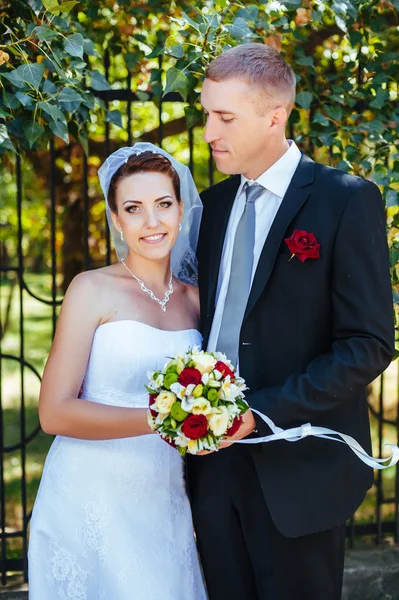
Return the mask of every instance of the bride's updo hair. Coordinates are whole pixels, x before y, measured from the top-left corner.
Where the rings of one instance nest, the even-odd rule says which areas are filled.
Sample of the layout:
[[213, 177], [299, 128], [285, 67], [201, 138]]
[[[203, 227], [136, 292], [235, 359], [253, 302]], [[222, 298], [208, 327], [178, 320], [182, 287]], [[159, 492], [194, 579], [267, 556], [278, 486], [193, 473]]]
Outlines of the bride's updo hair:
[[168, 159], [164, 155], [155, 153], [151, 151], [145, 151], [138, 154], [132, 153], [129, 157], [126, 162], [122, 164], [112, 177], [109, 188], [108, 195], [108, 203], [110, 210], [117, 215], [116, 191], [121, 180], [133, 174], [149, 172], [159, 172], [164, 174], [171, 178], [177, 201], [181, 202], [180, 189], [180, 180], [178, 174]]

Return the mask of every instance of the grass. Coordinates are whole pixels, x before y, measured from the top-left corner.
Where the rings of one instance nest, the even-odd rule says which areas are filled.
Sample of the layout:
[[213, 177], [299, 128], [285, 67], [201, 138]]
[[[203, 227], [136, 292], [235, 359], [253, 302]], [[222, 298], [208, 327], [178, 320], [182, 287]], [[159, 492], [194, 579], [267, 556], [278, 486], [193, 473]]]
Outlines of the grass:
[[[26, 367], [22, 370], [19, 361], [4, 359], [2, 365], [2, 400], [4, 441], [6, 446], [17, 444], [21, 441], [21, 375], [23, 370], [25, 401], [25, 414], [24, 425], [27, 436], [38, 427], [37, 403], [40, 385], [39, 379], [30, 368]], [[52, 312], [51, 307], [36, 300], [24, 290], [23, 295], [24, 321], [24, 348], [26, 361], [41, 375], [51, 345], [52, 335]], [[21, 481], [23, 456], [20, 449], [5, 454], [4, 465], [6, 525], [7, 531], [14, 531], [22, 528], [22, 486]], [[37, 491], [45, 458], [53, 438], [40, 431], [27, 445], [25, 462], [27, 507], [29, 512], [32, 508]], [[2, 352], [16, 357], [20, 356], [19, 303], [19, 289], [16, 284], [13, 291], [10, 314], [9, 325], [2, 341]], [[398, 365], [396, 360], [388, 369], [385, 376], [384, 409], [387, 417], [393, 420], [397, 418]], [[366, 498], [356, 515], [356, 522], [371, 522], [375, 520], [376, 489], [375, 485], [368, 493]], [[28, 274], [25, 279], [33, 292], [42, 297], [51, 299], [51, 281], [48, 276]], [[393, 468], [383, 473], [383, 487], [385, 498], [395, 496], [396, 470]], [[8, 298], [11, 288], [10, 280], [4, 277], [0, 289], [0, 309], [3, 323]], [[20, 557], [22, 546], [21, 539], [15, 538], [7, 541], [7, 558]], [[395, 427], [384, 425], [384, 442], [397, 443], [397, 431]], [[372, 417], [372, 435], [374, 456], [379, 455], [378, 442], [378, 421]], [[382, 506], [382, 519], [393, 519], [395, 506], [394, 502]], [[379, 380], [372, 385], [371, 402], [378, 409]]]

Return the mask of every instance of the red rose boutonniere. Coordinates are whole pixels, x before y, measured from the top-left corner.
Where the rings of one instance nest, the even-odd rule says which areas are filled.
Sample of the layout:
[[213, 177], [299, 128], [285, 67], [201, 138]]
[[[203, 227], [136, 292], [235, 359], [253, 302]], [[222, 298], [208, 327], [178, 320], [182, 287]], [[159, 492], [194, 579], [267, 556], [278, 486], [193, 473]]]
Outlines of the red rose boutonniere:
[[301, 230], [296, 229], [290, 237], [284, 240], [292, 254], [290, 260], [295, 256], [303, 263], [308, 258], [316, 259], [320, 258], [320, 246], [314, 234]]

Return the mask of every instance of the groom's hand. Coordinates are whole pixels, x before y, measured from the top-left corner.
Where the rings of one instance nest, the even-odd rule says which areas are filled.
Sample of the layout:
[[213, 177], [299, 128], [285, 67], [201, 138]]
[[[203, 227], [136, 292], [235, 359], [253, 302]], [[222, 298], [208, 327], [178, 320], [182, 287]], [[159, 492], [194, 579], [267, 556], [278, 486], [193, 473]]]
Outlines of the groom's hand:
[[220, 449], [230, 447], [235, 440], [239, 440], [244, 438], [251, 434], [256, 428], [256, 423], [252, 412], [249, 408], [244, 414], [242, 423], [240, 427], [236, 433], [232, 436], [225, 440], [220, 443]]
[[[244, 438], [252, 433], [256, 428], [256, 423], [253, 414], [249, 408], [244, 414], [242, 423], [240, 427], [236, 433], [232, 436], [225, 440], [220, 443], [219, 449], [227, 448], [233, 444], [235, 440], [239, 440]], [[216, 451], [212, 450], [212, 451], [202, 450], [195, 455], [200, 456], [206, 456]]]

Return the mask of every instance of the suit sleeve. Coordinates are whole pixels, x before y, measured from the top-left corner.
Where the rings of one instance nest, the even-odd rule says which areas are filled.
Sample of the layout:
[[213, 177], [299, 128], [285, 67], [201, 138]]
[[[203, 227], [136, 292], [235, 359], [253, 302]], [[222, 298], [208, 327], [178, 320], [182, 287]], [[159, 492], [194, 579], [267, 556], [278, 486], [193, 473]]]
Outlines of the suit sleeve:
[[318, 356], [310, 362], [304, 372], [296, 372], [289, 376], [281, 386], [273, 386], [248, 394], [247, 399], [251, 406], [268, 415], [276, 424], [285, 428], [314, 420], [318, 417], [359, 393], [389, 365], [394, 352], [393, 308], [383, 202], [378, 187], [369, 182], [364, 182], [350, 197], [343, 212], [338, 229], [333, 250], [332, 267], [332, 344], [329, 352]]

